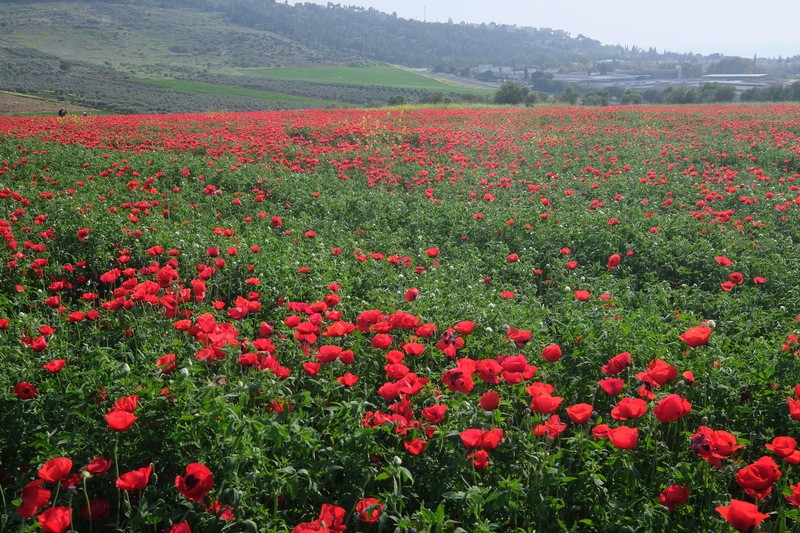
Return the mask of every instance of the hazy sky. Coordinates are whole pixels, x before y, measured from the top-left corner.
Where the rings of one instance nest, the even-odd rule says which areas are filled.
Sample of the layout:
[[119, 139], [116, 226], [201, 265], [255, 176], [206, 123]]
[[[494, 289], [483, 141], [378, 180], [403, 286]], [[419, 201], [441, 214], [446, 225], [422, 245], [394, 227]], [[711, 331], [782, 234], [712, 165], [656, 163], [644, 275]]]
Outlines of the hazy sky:
[[[761, 57], [789, 57], [800, 54], [800, 32], [798, 28], [800, 5], [796, 0], [665, 0], [658, 2], [650, 0], [353, 0], [330, 0], [334, 3], [371, 7], [387, 13], [396, 12], [399, 17], [445, 23], [450, 17], [455, 22], [493, 22], [564, 30], [575, 36], [580, 34], [611, 45], [619, 44], [647, 48], [656, 47], [658, 51], [693, 52], [707, 55], [716, 52], [750, 58], [755, 54]], [[314, 0], [315, 3], [326, 4], [328, 0]]]

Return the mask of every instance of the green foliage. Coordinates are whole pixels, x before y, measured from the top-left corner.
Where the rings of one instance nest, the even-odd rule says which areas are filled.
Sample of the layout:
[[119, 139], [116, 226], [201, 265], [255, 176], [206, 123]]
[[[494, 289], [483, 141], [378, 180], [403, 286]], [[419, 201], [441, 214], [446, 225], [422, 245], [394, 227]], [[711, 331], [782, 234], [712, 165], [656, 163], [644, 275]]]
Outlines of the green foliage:
[[[74, 461], [65, 483], [44, 480], [49, 506], [73, 508], [73, 531], [90, 530], [78, 513], [87, 497], [106, 499], [112, 512], [92, 529], [161, 532], [186, 519], [196, 531], [284, 531], [317, 518], [324, 503], [341, 507], [347, 531], [725, 531], [728, 527], [715, 508], [734, 499], [754, 501], [737, 482], [736, 472], [764, 456], [774, 457], [782, 473], [760, 509], [769, 514], [760, 531], [790, 531], [800, 523], [795, 507], [783, 497], [800, 480], [798, 467], [764, 447], [778, 436], [798, 436], [787, 403], [798, 385], [800, 237], [795, 146], [786, 140], [800, 127], [798, 106], [550, 107], [478, 110], [328, 110], [276, 113], [0, 119], [0, 321], [0, 488], [3, 529], [32, 531], [44, 506], [28, 517], [19, 516], [22, 493], [46, 461], [64, 456]], [[530, 376], [475, 377], [472, 390], [456, 390], [442, 376], [450, 369], [518, 354], [538, 369]], [[700, 457], [699, 425], [729, 432], [741, 447], [717, 467]], [[191, 463], [203, 463], [213, 472], [214, 484], [197, 502], [184, 497], [175, 482]], [[611, 356], [628, 351], [632, 364], [616, 374], [624, 383], [621, 397], [608, 396], [597, 385]], [[462, 431], [503, 429], [483, 466]], [[127, 431], [111, 432], [104, 416], [136, 394], [135, 422]], [[689, 412], [673, 422], [661, 422], [653, 410], [673, 393], [692, 403]], [[533, 408], [530, 386], [551, 384], [563, 402], [552, 414]], [[154, 472], [145, 488], [129, 493], [115, 486], [121, 474], [150, 465]], [[625, 450], [603, 437], [600, 424], [637, 429], [636, 446]], [[624, 397], [648, 397], [646, 414], [628, 421], [611, 411]], [[662, 489], [673, 484], [690, 487], [688, 500], [671, 512], [658, 501]], [[452, 359], [437, 344], [464, 319], [476, 323], [472, 332], [450, 332], [465, 343]], [[661, 359], [677, 371], [669, 381], [645, 387], [649, 364]], [[354, 507], [367, 496], [384, 506], [376, 524], [360, 522]], [[702, 322], [714, 326], [707, 343], [691, 347], [679, 335]], [[336, 337], [329, 328], [355, 323], [369, 309], [383, 316], [374, 324]], [[565, 407], [588, 402], [595, 414], [583, 423], [572, 422]], [[394, 397], [381, 387], [428, 379], [419, 390]], [[315, 365], [323, 346], [335, 346], [354, 354]], [[113, 460], [107, 473], [80, 473], [98, 455]], [[447, 405], [446, 417], [433, 424], [421, 411], [435, 404]], [[432, 333], [393, 322], [411, 317], [437, 328]], [[13, 388], [23, 381], [37, 386], [37, 394], [25, 400]], [[556, 414], [566, 425], [558, 436], [542, 433]], [[480, 398], [490, 391], [500, 395], [496, 409], [485, 409]], [[541, 349], [558, 343], [563, 357], [548, 362]], [[531, 339], [515, 342], [508, 328], [527, 330]], [[156, 360], [173, 353], [177, 366], [168, 371]], [[428, 442], [419, 455], [407, 450], [414, 438]], [[391, 335], [389, 348], [375, 343], [378, 333]], [[56, 372], [44, 366], [59, 358], [67, 363]], [[348, 372], [359, 378], [348, 386], [338, 380]], [[399, 351], [406, 369], [389, 366]], [[609, 255], [620, 254], [620, 264], [610, 269]], [[37, 335], [45, 336], [47, 347], [33, 347]], [[586, 301], [576, 299], [576, 289], [590, 291]], [[230, 505], [234, 523], [219, 516]], [[205, 276], [203, 295], [194, 287]]]
[[516, 81], [511, 80], [503, 83], [500, 88], [495, 94], [494, 98], [494, 102], [498, 104], [508, 104], [517, 105], [524, 102], [530, 91], [528, 87]]

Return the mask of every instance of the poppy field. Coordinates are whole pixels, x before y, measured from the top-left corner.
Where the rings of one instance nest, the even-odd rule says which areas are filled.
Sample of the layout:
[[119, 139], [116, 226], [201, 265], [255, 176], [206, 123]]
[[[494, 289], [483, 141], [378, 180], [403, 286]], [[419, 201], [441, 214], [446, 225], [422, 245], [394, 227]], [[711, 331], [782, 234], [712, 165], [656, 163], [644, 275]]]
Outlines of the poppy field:
[[436, 110], [410, 109], [0, 119], [0, 531], [427, 531], [800, 531], [800, 106], [711, 106]]

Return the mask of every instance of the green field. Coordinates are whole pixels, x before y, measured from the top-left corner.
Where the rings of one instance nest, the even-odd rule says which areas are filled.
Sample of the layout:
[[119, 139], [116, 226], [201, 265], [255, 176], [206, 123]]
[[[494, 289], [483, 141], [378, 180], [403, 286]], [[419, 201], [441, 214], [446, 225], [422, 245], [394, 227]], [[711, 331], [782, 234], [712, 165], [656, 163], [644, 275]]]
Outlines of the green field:
[[289, 80], [322, 83], [339, 83], [352, 85], [383, 86], [422, 90], [443, 91], [473, 94], [495, 94], [492, 90], [473, 89], [452, 85], [412, 71], [396, 67], [386, 66], [356, 67], [335, 67], [322, 66], [318, 67], [280, 68], [254, 69], [239, 69], [240, 74]]
[[173, 90], [201, 94], [209, 94], [255, 98], [270, 102], [283, 102], [295, 104], [301, 104], [316, 107], [325, 107], [337, 105], [337, 103], [331, 101], [304, 97], [274, 92], [269, 92], [233, 86], [183, 80], [165, 79], [147, 79], [140, 82], [159, 86]]

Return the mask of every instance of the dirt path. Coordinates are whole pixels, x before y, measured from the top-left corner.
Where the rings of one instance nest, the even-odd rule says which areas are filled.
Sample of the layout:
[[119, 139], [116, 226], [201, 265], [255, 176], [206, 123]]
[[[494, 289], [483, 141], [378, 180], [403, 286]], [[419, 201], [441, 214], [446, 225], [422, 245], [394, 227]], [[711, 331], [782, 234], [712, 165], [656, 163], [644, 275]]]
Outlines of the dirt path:
[[62, 107], [62, 104], [41, 99], [21, 96], [4, 92], [0, 92], [0, 116], [11, 116], [37, 114], [35, 115], [50, 114], [57, 115], [58, 110]]

